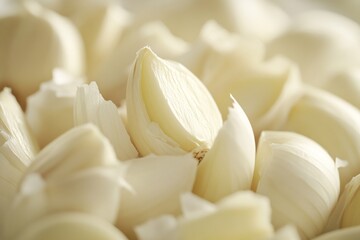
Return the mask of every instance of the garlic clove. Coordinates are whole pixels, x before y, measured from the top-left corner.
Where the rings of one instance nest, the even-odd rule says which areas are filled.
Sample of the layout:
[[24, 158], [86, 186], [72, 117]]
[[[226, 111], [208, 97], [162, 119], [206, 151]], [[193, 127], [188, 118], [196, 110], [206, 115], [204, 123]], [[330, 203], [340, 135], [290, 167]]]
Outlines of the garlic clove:
[[68, 175], [66, 179], [46, 179], [37, 173], [32, 173], [25, 176], [18, 192], [11, 207], [7, 211], [7, 217], [3, 229], [4, 233], [7, 238], [14, 236], [17, 232], [41, 217], [59, 212], [66, 212], [71, 211], [89, 213], [107, 221], [113, 223], [115, 220], [119, 203], [120, 191], [118, 179], [122, 177], [117, 173], [116, 169], [98, 167], [84, 170]]
[[350, 67], [357, 66], [360, 64], [360, 47], [358, 43], [360, 40], [360, 29], [358, 24], [347, 18], [341, 15], [323, 10], [312, 10], [299, 15], [285, 32], [267, 45], [268, 52], [268, 56], [283, 55], [289, 58], [299, 65], [302, 77], [306, 83], [316, 86], [321, 86], [336, 74]]
[[304, 136], [290, 132], [278, 132], [264, 131], [259, 140], [257, 153], [256, 164], [253, 186], [257, 193], [267, 196], [270, 200], [272, 208], [272, 222], [275, 228], [279, 228], [290, 223], [296, 226], [302, 239], [308, 239], [316, 236], [321, 233], [332, 210], [335, 205], [339, 195], [340, 185], [338, 170], [335, 163], [329, 155], [319, 144]]
[[293, 131], [304, 135], [314, 140], [327, 150], [334, 159], [339, 158], [348, 162], [348, 167], [339, 168], [341, 183], [341, 189], [343, 189], [346, 183], [353, 177], [360, 173], [360, 150], [358, 146], [360, 143], [360, 111], [343, 100], [329, 93], [315, 88], [307, 87], [304, 91], [304, 95], [296, 102], [289, 113], [287, 120], [282, 129], [289, 131]]
[[213, 213], [193, 218], [180, 220], [177, 232], [181, 239], [205, 239], [209, 240], [214, 239], [226, 239], [230, 240], [234, 239], [262, 239], [271, 236], [273, 232], [273, 230], [270, 219], [270, 204], [267, 198], [248, 191], [231, 194], [217, 203], [217, 211]]
[[346, 228], [354, 226], [360, 225], [360, 207], [359, 202], [360, 204], [360, 173], [358, 175], [352, 178], [350, 182], [346, 184], [345, 188], [340, 197], [329, 219], [327, 226], [325, 230], [330, 231], [335, 230], [339, 228]]
[[26, 97], [38, 90], [41, 83], [50, 79], [54, 68], [62, 68], [66, 71], [77, 76], [83, 73], [84, 66], [83, 53], [83, 46], [79, 34], [73, 25], [65, 18], [49, 10], [43, 8], [35, 2], [26, 2], [23, 10], [17, 11], [11, 15], [0, 18], [0, 36], [2, 36], [0, 43], [0, 81], [2, 86], [8, 86], [12, 88], [19, 101], [23, 108], [25, 108], [26, 102]]
[[360, 226], [355, 226], [357, 227], [353, 227], [341, 229], [323, 234], [317, 237], [312, 239], [313, 240], [340, 240], [338, 239], [345, 240], [353, 240], [358, 239], [358, 238], [360, 235]]
[[191, 154], [179, 156], [157, 156], [151, 155], [147, 157], [130, 160], [125, 162], [126, 170], [125, 181], [131, 186], [132, 191], [122, 191], [120, 207], [119, 213], [117, 221], [117, 225], [129, 238], [134, 236], [133, 228], [138, 225], [152, 218], [165, 214], [176, 214], [180, 212], [180, 206], [179, 197], [182, 193], [191, 191], [195, 178], [197, 164], [197, 160], [194, 159]]
[[[273, 235], [273, 229], [271, 223], [270, 210], [270, 204], [267, 198], [254, 193], [250, 191], [244, 191], [232, 194], [224, 198], [216, 204], [212, 210], [208, 211], [198, 212], [189, 216], [180, 216], [176, 226], [175, 218], [168, 216], [164, 216], [137, 227], [138, 238], [141, 240], [168, 239], [177, 239], [188, 240], [195, 239], [200, 240], [225, 239], [229, 240], [236, 239], [265, 239]], [[201, 204], [197, 196], [188, 194], [186, 198], [187, 206], [193, 200], [197, 204]], [[206, 207], [212, 203], [203, 202]], [[165, 224], [166, 228], [162, 228]], [[167, 238], [160, 238], [161, 236]]]
[[220, 75], [209, 76], [206, 85], [213, 96], [223, 116], [226, 116], [229, 107], [231, 103], [228, 97], [230, 93], [239, 103], [247, 115], [253, 127], [257, 139], [262, 131], [268, 129], [276, 130], [280, 128], [286, 119], [287, 114], [294, 103], [300, 97], [302, 89], [300, 76], [297, 67], [286, 59], [280, 57], [272, 59], [267, 62], [260, 63], [246, 70], [242, 70], [238, 68], [231, 68], [226, 72]]
[[300, 240], [300, 236], [298, 234], [296, 227], [292, 225], [285, 225], [285, 226], [276, 231], [274, 235], [271, 237], [267, 239], [269, 240]]
[[127, 107], [129, 129], [131, 137], [136, 147], [142, 155], [152, 153], [161, 155], [172, 154], [182, 154], [196, 149], [209, 149], [222, 125], [222, 121], [220, 113], [212, 97], [204, 85], [188, 70], [179, 63], [165, 60], [157, 56], [147, 46], [138, 52], [131, 75], [128, 82], [126, 103]]
[[96, 125], [104, 135], [108, 138], [114, 149], [119, 160], [125, 160], [135, 158], [138, 156], [137, 151], [132, 143], [118, 111], [115, 105], [110, 101], [105, 101], [99, 91], [95, 82], [93, 82], [88, 85], [83, 85], [78, 88], [76, 95], [74, 106], [74, 122], [76, 126], [87, 123], [92, 123]]
[[35, 93], [29, 96], [27, 100], [26, 117], [30, 127], [39, 143], [40, 147], [44, 147], [53, 140], [74, 126], [73, 119], [73, 106], [77, 87], [84, 82], [83, 79], [74, 77], [60, 69], [55, 69], [53, 72], [53, 76], [52, 80], [42, 83], [39, 90]]
[[11, 203], [16, 192], [17, 188], [22, 176], [26, 169], [33, 160], [38, 151], [38, 146], [29, 128], [22, 110], [17, 101], [8, 88], [6, 88], [0, 92], [0, 187], [0, 226], [2, 223], [5, 212], [8, 207]]
[[13, 240], [50, 240], [48, 239], [57, 240], [61, 239], [76, 240], [97, 240], [101, 239], [112, 240], [127, 240], [127, 238], [117, 229], [112, 225], [92, 215], [77, 213], [60, 213], [42, 218], [37, 221], [32, 223], [29, 227], [22, 229], [19, 235]]
[[54, 180], [62, 180], [67, 176], [81, 170], [99, 166], [118, 166], [119, 162], [116, 157], [114, 150], [106, 137], [102, 135], [100, 131], [93, 124], [86, 124], [73, 128], [56, 139], [44, 148], [36, 157], [28, 168], [26, 174], [37, 173], [47, 181]]
[[131, 25], [131, 31], [125, 34], [109, 58], [102, 64], [94, 77], [98, 84], [101, 92], [105, 98], [111, 100], [118, 105], [126, 97], [126, 87], [132, 63], [137, 51], [144, 46], [148, 46], [161, 56], [168, 59], [173, 59], [186, 51], [188, 47], [187, 43], [181, 39], [174, 36], [162, 22], [156, 21], [154, 22], [148, 22], [138, 27]]
[[265, 46], [261, 41], [230, 32], [214, 20], [209, 20], [203, 26], [196, 41], [195, 40], [188, 50], [178, 57], [176, 59], [188, 68], [200, 79], [206, 84], [216, 78], [221, 79], [222, 75], [230, 69], [234, 68], [239, 69], [246, 69], [255, 66], [261, 62], [265, 56]]
[[336, 75], [328, 81], [322, 86], [323, 89], [328, 91], [334, 94], [350, 103], [359, 109], [360, 109], [360, 69], [356, 68], [352, 68], [345, 71]]
[[228, 195], [237, 191], [250, 189], [255, 165], [255, 141], [254, 136], [250, 122], [238, 103], [233, 98], [233, 107], [229, 109], [228, 119], [224, 123], [217, 136], [212, 147], [201, 161], [198, 167], [196, 179], [193, 192], [211, 202], [215, 202]]

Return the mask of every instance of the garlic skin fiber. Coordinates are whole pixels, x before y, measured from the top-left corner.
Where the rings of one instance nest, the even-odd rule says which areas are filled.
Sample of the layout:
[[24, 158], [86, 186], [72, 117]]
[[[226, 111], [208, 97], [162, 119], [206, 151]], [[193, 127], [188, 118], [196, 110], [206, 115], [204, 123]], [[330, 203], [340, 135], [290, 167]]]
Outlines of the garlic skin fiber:
[[233, 98], [233, 106], [229, 110], [229, 114], [227, 119], [219, 131], [212, 147], [201, 161], [198, 168], [193, 192], [203, 198], [209, 201], [214, 202], [218, 201], [224, 197], [240, 190], [250, 190], [255, 164], [255, 141], [254, 136], [250, 122], [238, 103]]
[[127, 238], [117, 229], [112, 225], [100, 219], [88, 214], [72, 213], [61, 213], [39, 219], [26, 228], [21, 230], [21, 233], [13, 240], [50, 240], [48, 239], [57, 240], [63, 239], [72, 240], [97, 240], [101, 239], [105, 240], [127, 240]]
[[313, 240], [355, 240], [359, 238], [360, 234], [360, 226], [355, 226], [357, 227], [353, 227], [341, 229], [326, 233], [321, 235], [317, 237], [312, 239]]
[[293, 131], [306, 136], [318, 142], [334, 159], [338, 158], [347, 162], [347, 166], [339, 169], [341, 184], [341, 189], [355, 176], [360, 173], [360, 148], [358, 147], [360, 143], [360, 112], [355, 107], [343, 100], [325, 91], [311, 87], [305, 87], [302, 96], [292, 107], [289, 113], [286, 121], [282, 129], [286, 131]]
[[288, 224], [292, 224], [297, 227], [301, 239], [309, 239], [320, 234], [325, 226], [328, 218], [338, 198], [340, 190], [340, 183], [338, 170], [336, 164], [326, 151], [318, 144], [312, 140], [304, 136], [295, 133], [289, 132], [264, 131], [261, 135], [259, 140], [257, 152], [255, 173], [253, 186], [257, 193], [267, 196], [270, 200], [272, 209], [272, 223], [276, 229]]
[[128, 83], [126, 101], [127, 106], [128, 126], [131, 138], [141, 155], [146, 155], [150, 153], [161, 155], [183, 154], [192, 151], [196, 148], [200, 151], [204, 149], [209, 149], [213, 143], [218, 131], [222, 125], [222, 119], [215, 102], [206, 88], [192, 73], [179, 63], [165, 60], [155, 55], [150, 48], [144, 47], [138, 53]]
[[23, 108], [26, 104], [26, 97], [38, 90], [40, 83], [51, 79], [53, 69], [58, 67], [76, 76], [82, 75], [84, 68], [84, 56], [83, 47], [80, 36], [76, 29], [69, 20], [49, 10], [43, 8], [34, 2], [27, 2], [23, 7], [11, 15], [0, 18], [0, 85], [11, 87]]
[[74, 107], [74, 103], [77, 87], [81, 85], [84, 81], [83, 79], [74, 77], [60, 69], [55, 69], [53, 72], [53, 77], [50, 81], [44, 82], [40, 85], [40, 89], [35, 93], [29, 96], [27, 100], [26, 118], [41, 148], [42, 148], [48, 144], [53, 140], [74, 126], [73, 115]]

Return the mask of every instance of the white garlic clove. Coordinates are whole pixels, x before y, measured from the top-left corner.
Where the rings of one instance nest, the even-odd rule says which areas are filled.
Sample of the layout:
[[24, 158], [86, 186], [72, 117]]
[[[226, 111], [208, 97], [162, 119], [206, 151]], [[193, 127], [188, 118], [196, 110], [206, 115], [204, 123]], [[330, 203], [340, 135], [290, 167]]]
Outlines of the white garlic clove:
[[270, 199], [272, 208], [272, 222], [276, 229], [288, 224], [292, 224], [296, 226], [302, 239], [308, 239], [316, 236], [321, 233], [334, 206], [338, 198], [340, 189], [340, 184], [338, 170], [335, 163], [329, 155], [319, 144], [304, 136], [290, 132], [276, 132], [264, 131], [259, 140], [258, 146], [254, 179], [254, 188], [257, 193], [267, 196]]
[[162, 22], [155, 21], [157, 22], [148, 22], [138, 27], [132, 26], [131, 31], [124, 35], [111, 55], [99, 68], [95, 78], [104, 97], [111, 100], [117, 105], [126, 97], [126, 87], [132, 63], [137, 51], [144, 46], [150, 46], [156, 53], [164, 58], [172, 59], [184, 53], [188, 48], [187, 43], [181, 39], [174, 36], [166, 27]]
[[125, 160], [135, 158], [138, 156], [137, 151], [131, 141], [128, 133], [123, 123], [117, 108], [111, 101], [105, 101], [99, 91], [95, 82], [93, 82], [88, 85], [83, 85], [78, 88], [76, 95], [74, 106], [74, 122], [76, 126], [87, 123], [92, 123], [96, 125], [104, 135], [104, 136], [108, 138], [114, 149], [119, 160]]
[[304, 82], [316, 86], [321, 86], [336, 74], [350, 67], [359, 66], [360, 62], [360, 47], [358, 43], [360, 40], [360, 29], [357, 23], [341, 15], [326, 11], [315, 10], [308, 11], [298, 16], [288, 30], [268, 44], [267, 48], [269, 56], [274, 56], [280, 54], [289, 58], [299, 65]]
[[242, 70], [238, 68], [232, 68], [221, 75], [215, 76], [209, 81], [206, 82], [206, 85], [212, 94], [224, 118], [227, 114], [229, 106], [231, 106], [231, 100], [227, 97], [231, 94], [239, 103], [247, 115], [253, 127], [256, 138], [258, 138], [262, 130], [270, 129], [275, 130], [280, 128], [286, 119], [287, 114], [294, 103], [299, 97], [301, 93], [301, 79], [297, 67], [286, 59], [280, 57], [272, 59], [267, 62], [260, 63], [246, 70]]
[[341, 190], [350, 179], [360, 173], [360, 150], [358, 146], [360, 143], [360, 111], [343, 100], [329, 93], [315, 88], [307, 87], [304, 91], [304, 95], [294, 104], [282, 129], [299, 133], [304, 135], [314, 140], [324, 147], [334, 159], [339, 158], [348, 162], [348, 166], [340, 168]]
[[250, 190], [255, 164], [255, 143], [254, 134], [250, 122], [238, 103], [233, 99], [233, 106], [229, 110], [228, 118], [224, 123], [218, 134], [212, 147], [201, 161], [198, 167], [196, 179], [193, 192], [213, 203], [230, 194], [240, 190]]
[[39, 219], [26, 228], [22, 230], [14, 240], [50, 240], [48, 239], [57, 240], [63, 239], [72, 240], [122, 240], [127, 240], [127, 238], [117, 229], [112, 225], [107, 222], [92, 215], [77, 213], [60, 213]]
[[29, 96], [27, 100], [26, 117], [30, 127], [39, 143], [40, 147], [44, 147], [53, 140], [74, 126], [73, 119], [73, 106], [77, 88], [83, 81], [82, 79], [74, 77], [60, 69], [55, 69], [53, 72], [53, 76], [52, 80], [42, 83], [39, 90], [35, 93]]
[[360, 69], [358, 68], [353, 68], [345, 71], [337, 75], [336, 75], [325, 83], [322, 87], [323, 89], [328, 91], [342, 98], [353, 105], [359, 109], [360, 109]]
[[99, 167], [80, 171], [69, 175], [64, 179], [47, 180], [36, 173], [26, 175], [23, 180], [18, 193], [14, 199], [14, 202], [6, 212], [7, 216], [3, 226], [3, 231], [7, 238], [14, 236], [17, 232], [41, 217], [59, 212], [67, 212], [72, 211], [88, 213], [112, 223], [115, 221], [119, 204], [120, 191], [118, 179], [122, 176], [117, 173], [116, 169], [104, 168]]
[[55, 180], [62, 180], [67, 176], [81, 170], [99, 166], [118, 166], [119, 162], [116, 157], [114, 150], [106, 137], [102, 135], [100, 131], [93, 124], [86, 124], [73, 128], [65, 133], [46, 146], [36, 157], [27, 170], [27, 174], [32, 173], [36, 173], [42, 176], [46, 181]]
[[26, 104], [26, 97], [35, 92], [39, 87], [41, 83], [50, 79], [54, 68], [61, 68], [76, 76], [83, 74], [84, 64], [83, 47], [80, 35], [72, 24], [65, 18], [49, 10], [43, 8], [35, 2], [26, 2], [24, 8], [11, 15], [0, 18], [0, 36], [2, 36], [0, 43], [0, 81], [2, 86], [8, 86], [12, 88], [20, 103], [24, 108]]
[[321, 235], [317, 237], [312, 239], [313, 240], [354, 240], [359, 238], [360, 234], [360, 226], [355, 226], [357, 227], [353, 227], [341, 229], [329, 232]]
[[180, 212], [180, 205], [179, 198], [182, 193], [191, 191], [195, 178], [197, 164], [197, 160], [192, 157], [191, 154], [180, 156], [157, 156], [151, 155], [147, 157], [130, 160], [125, 162], [126, 166], [126, 171], [125, 180], [131, 187], [133, 191], [122, 190], [121, 200], [119, 214], [117, 221], [117, 226], [130, 237], [134, 235], [133, 230], [134, 227], [152, 218], [157, 217], [163, 214], [176, 214]]
[[285, 225], [285, 226], [276, 231], [273, 236], [267, 239], [268, 240], [300, 240], [300, 237], [295, 226], [293, 225]]
[[[195, 214], [187, 214], [187, 216], [180, 216], [176, 224], [175, 219], [170, 216], [165, 216], [146, 223], [137, 228], [138, 236], [140, 240], [152, 240], [159, 239], [163, 240], [167, 239], [176, 240], [174, 239], [190, 240], [194, 239], [201, 240], [225, 239], [229, 240], [242, 239], [266, 239], [273, 235], [273, 228], [271, 224], [270, 207], [270, 203], [267, 198], [249, 191], [244, 191], [231, 194], [220, 201], [210, 209], [201, 212], [195, 209]], [[204, 204], [206, 209], [213, 204], [205, 201], [202, 203], [197, 196], [188, 194], [185, 200], [188, 206], [192, 200], [196, 204]], [[166, 225], [166, 228], [161, 227]]]
[[350, 182], [346, 184], [345, 188], [340, 197], [329, 219], [326, 229], [326, 231], [330, 231], [335, 230], [339, 228], [346, 228], [354, 226], [360, 225], [360, 174], [352, 178]]
[[209, 149], [213, 143], [218, 131], [222, 125], [222, 121], [220, 113], [212, 97], [204, 85], [187, 69], [178, 63], [165, 60], [157, 56], [147, 46], [138, 52], [131, 75], [128, 81], [126, 102], [127, 106], [127, 112], [130, 135], [136, 147], [142, 155], [152, 153], [161, 155], [172, 154], [182, 154], [196, 149]]
[[12, 200], [22, 176], [26, 169], [33, 160], [34, 156], [38, 153], [38, 146], [29, 128], [22, 110], [15, 98], [11, 93], [10, 89], [6, 88], [0, 92], [0, 187], [0, 226], [3, 220], [5, 212]]
[[210, 20], [205, 23], [200, 32], [197, 40], [193, 42], [193, 43], [185, 53], [176, 58], [176, 59], [188, 68], [201, 80], [206, 84], [214, 79], [222, 79], [222, 77], [228, 70], [233, 68], [238, 69], [247, 69], [255, 66], [261, 62], [265, 56], [265, 46], [261, 41], [242, 36], [238, 34], [230, 32], [214, 20]]

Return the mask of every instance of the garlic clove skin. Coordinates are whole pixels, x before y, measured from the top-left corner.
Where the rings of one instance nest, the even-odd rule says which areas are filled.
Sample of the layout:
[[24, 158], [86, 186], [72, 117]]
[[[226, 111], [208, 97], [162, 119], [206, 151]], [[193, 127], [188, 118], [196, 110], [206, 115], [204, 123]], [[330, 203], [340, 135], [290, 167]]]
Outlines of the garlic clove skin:
[[163, 23], [158, 21], [153, 22], [148, 22], [138, 27], [130, 25], [127, 33], [123, 35], [123, 36], [112, 53], [99, 68], [99, 69], [94, 77], [98, 84], [101, 92], [106, 99], [112, 100], [115, 104], [119, 105], [121, 101], [125, 99], [126, 93], [126, 87], [132, 63], [137, 51], [144, 46], [148, 46], [159, 55], [168, 59], [173, 59], [182, 54], [187, 50], [188, 44], [180, 38], [175, 37]]
[[330, 217], [325, 231], [330, 231], [335, 230], [339, 228], [347, 228], [360, 225], [360, 204], [359, 206], [360, 198], [360, 174], [352, 178], [350, 182], [346, 184], [345, 188], [340, 197]]
[[24, 8], [11, 15], [0, 18], [0, 36], [4, 36], [0, 43], [0, 64], [1, 68], [0, 75], [0, 81], [2, 86], [8, 86], [12, 88], [16, 96], [23, 108], [25, 108], [26, 102], [26, 97], [37, 91], [41, 83], [50, 79], [54, 68], [62, 68], [66, 71], [77, 76], [81, 75], [84, 70], [84, 53], [81, 38], [75, 27], [65, 18], [49, 10], [43, 8], [34, 2], [26, 2]]
[[359, 109], [360, 109], [360, 68], [351, 68], [335, 76], [325, 83], [322, 87], [323, 89], [332, 93], [345, 100], [353, 105]]
[[201, 161], [198, 167], [196, 179], [193, 191], [194, 193], [211, 202], [215, 202], [232, 193], [242, 190], [250, 190], [255, 164], [255, 140], [251, 125], [246, 115], [237, 102], [233, 98], [233, 106], [229, 110], [228, 118], [220, 129], [212, 147]]
[[127, 238], [117, 229], [112, 225], [92, 215], [77, 213], [61, 213], [49, 216], [40, 219], [21, 231], [21, 233], [13, 240], [42, 240], [55, 239], [82, 240], [97, 240], [101, 239], [112, 240], [127, 240]]
[[178, 199], [182, 193], [191, 191], [195, 179], [197, 164], [197, 160], [193, 158], [191, 154], [179, 156], [158, 156], [152, 155], [142, 158], [130, 160], [125, 162], [126, 171], [125, 180], [133, 190], [128, 192], [125, 188], [121, 193], [121, 200], [119, 213], [116, 225], [130, 238], [134, 237], [134, 227], [152, 218], [165, 214], [178, 214], [180, 211], [180, 203]]
[[128, 120], [130, 136], [141, 155], [146, 155], [152, 153], [160, 155], [173, 154], [182, 154], [196, 149], [209, 149], [222, 125], [222, 118], [214, 100], [204, 85], [188, 70], [181, 64], [162, 59], [156, 55], [150, 48], [146, 47], [139, 50], [128, 82], [126, 99]]
[[53, 179], [49, 180], [41, 177], [41, 175], [34, 173], [26, 175], [23, 180], [18, 193], [14, 199], [14, 202], [6, 212], [7, 216], [2, 229], [6, 238], [10, 238], [25, 227], [30, 225], [33, 221], [45, 216], [60, 212], [67, 212], [71, 211], [87, 213], [91, 214], [111, 223], [115, 221], [117, 211], [119, 204], [120, 190], [118, 180], [120, 178], [114, 169], [97, 167], [97, 168], [88, 169], [68, 175], [65, 180]]
[[339, 158], [348, 162], [348, 167], [339, 168], [341, 183], [341, 190], [345, 185], [353, 177], [360, 173], [360, 165], [359, 161], [360, 155], [360, 150], [358, 146], [360, 143], [360, 128], [358, 123], [360, 122], [360, 112], [355, 107], [341, 99], [325, 91], [311, 87], [304, 87], [303, 96], [294, 104], [282, 129], [289, 131], [293, 131], [306, 136], [314, 140], [327, 150], [334, 159]]
[[74, 122], [75, 126], [81, 125], [87, 123], [92, 123], [96, 125], [104, 135], [108, 138], [114, 149], [119, 160], [124, 160], [136, 158], [138, 153], [131, 141], [117, 108], [111, 101], [105, 101], [100, 92], [95, 82], [93, 82], [88, 85], [83, 85], [78, 88], [76, 95], [74, 106]]
[[328, 218], [338, 198], [340, 190], [340, 183], [338, 170], [336, 164], [325, 150], [318, 144], [312, 140], [304, 136], [295, 133], [289, 132], [264, 131], [260, 137], [257, 152], [255, 172], [253, 183], [253, 188], [257, 193], [267, 196], [270, 200], [272, 208], [272, 223], [276, 229], [288, 224], [292, 224], [296, 226], [302, 239], [308, 239], [316, 236], [321, 233], [326, 224]]
[[50, 81], [44, 82], [40, 85], [40, 89], [35, 93], [29, 96], [27, 100], [26, 117], [30, 127], [38, 141], [40, 147], [42, 148], [48, 144], [53, 140], [74, 126], [73, 116], [74, 102], [77, 87], [81, 85], [84, 81], [83, 79], [74, 77], [60, 69], [55, 69], [53, 72], [53, 77]]
[[312, 239], [313, 240], [340, 240], [338, 239], [345, 240], [351, 240], [358, 239], [358, 238], [360, 234], [360, 226], [355, 226], [357, 227], [353, 227], [341, 229], [326, 233], [321, 235], [317, 237]]
[[341, 15], [323, 10], [308, 11], [298, 16], [286, 31], [267, 45], [268, 53], [269, 57], [281, 54], [292, 60], [299, 65], [302, 77], [305, 83], [316, 86], [321, 86], [335, 75], [350, 67], [359, 66], [360, 62], [360, 47], [358, 43], [360, 40], [360, 29], [357, 23]]

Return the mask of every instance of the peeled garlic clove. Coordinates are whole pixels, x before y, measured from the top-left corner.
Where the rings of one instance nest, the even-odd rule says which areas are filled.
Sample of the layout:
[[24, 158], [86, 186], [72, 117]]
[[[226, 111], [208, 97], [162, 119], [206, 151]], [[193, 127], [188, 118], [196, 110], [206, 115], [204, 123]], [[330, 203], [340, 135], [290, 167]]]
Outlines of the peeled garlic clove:
[[0, 93], [0, 187], [0, 225], [2, 223], [5, 211], [11, 203], [16, 192], [17, 188], [22, 176], [26, 169], [33, 160], [38, 151], [38, 146], [29, 128], [22, 110], [15, 98], [11, 93], [10, 89], [6, 88]]
[[312, 239], [313, 240], [353, 240], [358, 239], [358, 238], [360, 235], [360, 226], [355, 226], [357, 227], [353, 227], [341, 229], [323, 234], [317, 237]]
[[61, 68], [76, 76], [82, 74], [84, 68], [83, 49], [81, 38], [73, 25], [65, 18], [49, 10], [44, 9], [39, 5], [34, 2], [26, 2], [24, 8], [11, 15], [0, 18], [0, 35], [2, 38], [0, 41], [0, 81], [2, 86], [10, 86], [14, 92], [22, 106], [25, 107], [26, 97], [33, 93], [37, 90], [41, 83], [50, 79], [54, 68]]
[[244, 71], [238, 68], [233, 68], [221, 75], [209, 77], [211, 80], [207, 81], [206, 85], [216, 101], [224, 118], [225, 117], [231, 104], [229, 97], [230, 93], [239, 103], [247, 115], [253, 127], [256, 138], [258, 138], [262, 130], [269, 129], [279, 129], [283, 124], [292, 105], [299, 97], [301, 93], [301, 79], [297, 67], [286, 59], [278, 57], [267, 62], [260, 63], [255, 66]]
[[173, 232], [176, 228], [177, 224], [177, 220], [174, 216], [170, 215], [164, 215], [157, 218], [153, 219], [152, 219], [140, 225], [135, 228], [136, 236], [138, 240], [175, 240], [177, 239]]
[[118, 111], [115, 105], [110, 101], [105, 101], [99, 91], [95, 82], [93, 82], [88, 85], [83, 85], [78, 88], [74, 105], [74, 121], [75, 125], [79, 125], [87, 123], [92, 123], [96, 125], [104, 135], [108, 138], [114, 149], [119, 160], [125, 160], [135, 158], [138, 156], [137, 151], [132, 143]]
[[72, 76], [60, 69], [55, 69], [53, 72], [53, 76], [52, 80], [42, 83], [39, 90], [34, 94], [29, 96], [27, 100], [26, 117], [30, 127], [39, 143], [40, 147], [44, 147], [53, 140], [74, 126], [73, 119], [73, 106], [77, 88], [84, 80]]
[[185, 53], [176, 58], [180, 62], [183, 64], [205, 83], [213, 79], [222, 75], [231, 68], [237, 68], [246, 69], [261, 62], [265, 55], [265, 46], [259, 40], [247, 38], [235, 33], [230, 32], [214, 20], [210, 20], [205, 23], [201, 30], [197, 40], [193, 42], [193, 43]]
[[47, 240], [51, 239], [84, 240], [97, 240], [101, 239], [105, 240], [127, 240], [127, 238], [117, 229], [112, 225], [92, 215], [77, 213], [61, 213], [49, 216], [40, 219], [21, 231], [19, 235], [13, 240]]
[[275, 234], [271, 237], [267, 239], [269, 240], [300, 240], [300, 236], [298, 234], [296, 227], [292, 225], [286, 225], [275, 232]]
[[117, 105], [125, 98], [126, 92], [126, 87], [132, 63], [137, 51], [144, 46], [149, 46], [158, 54], [164, 58], [172, 59], [184, 53], [188, 48], [187, 43], [173, 35], [162, 22], [155, 21], [157, 22], [149, 22], [136, 28], [133, 26], [131, 31], [124, 35], [111, 55], [99, 68], [95, 78], [104, 97], [111, 100]]
[[152, 153], [160, 155], [173, 154], [181, 154], [191, 151], [196, 148], [200, 150], [210, 148], [218, 132], [222, 125], [222, 121], [220, 113], [212, 97], [204, 85], [188, 70], [179, 63], [165, 60], [157, 56], [147, 46], [138, 52], [131, 75], [128, 81], [126, 102], [127, 106], [127, 112], [130, 135], [136, 147], [142, 155]]
[[340, 197], [329, 219], [326, 229], [326, 231], [330, 231], [335, 230], [339, 228], [345, 228], [360, 225], [360, 174], [351, 179], [351, 181], [347, 184], [346, 184], [345, 188]]
[[336, 74], [350, 67], [360, 65], [360, 48], [359, 44], [360, 38], [360, 28], [356, 23], [349, 19], [338, 14], [325, 11], [314, 10], [306, 12], [297, 17], [292, 25], [280, 36], [268, 44], [267, 48], [269, 57], [280, 54], [289, 58], [299, 65], [304, 82], [317, 86], [321, 86]]
[[60, 212], [65, 212], [72, 211], [88, 213], [96, 216], [109, 222], [114, 223], [119, 205], [120, 190], [117, 178], [121, 177], [116, 175], [114, 170], [99, 167], [81, 171], [77, 173], [69, 175], [66, 179], [59, 180], [59, 179], [47, 181], [38, 174], [34, 173], [26, 175], [20, 187], [20, 190], [16, 196], [12, 205], [7, 211], [7, 215], [3, 229], [5, 234], [8, 238], [34, 221], [43, 216]]
[[195, 178], [197, 164], [197, 160], [192, 157], [191, 154], [180, 156], [157, 156], [151, 155], [147, 157], [130, 160], [125, 162], [126, 166], [126, 171], [125, 180], [132, 188], [131, 192], [125, 190], [121, 192], [121, 200], [119, 213], [117, 221], [117, 226], [126, 234], [130, 237], [134, 235], [133, 230], [134, 227], [152, 218], [165, 214], [176, 214], [180, 212], [180, 204], [178, 199], [182, 193], [191, 191]]
[[270, 214], [271, 213], [270, 204], [267, 198], [249, 191], [245, 191], [232, 194], [224, 198], [216, 204], [217, 211], [205, 214], [199, 214], [190, 218], [182, 218], [179, 220], [179, 224], [176, 230], [180, 239], [199, 239], [197, 240], [206, 239], [226, 239], [230, 240], [234, 239], [264, 239], [272, 235], [273, 231]]
[[356, 68], [352, 68], [352, 69], [347, 70], [335, 76], [325, 83], [322, 87], [324, 89], [342, 98], [353, 105], [359, 109], [360, 109], [360, 69]]
[[32, 163], [27, 169], [27, 173], [38, 173], [47, 180], [62, 180], [67, 176], [78, 171], [89, 168], [100, 166], [117, 166], [119, 162], [116, 157], [115, 153], [110, 143], [93, 124], [86, 124], [73, 128], [56, 139], [44, 148], [36, 157]]
[[283, 128], [284, 130], [293, 131], [304, 135], [314, 140], [324, 147], [334, 159], [339, 158], [348, 162], [348, 167], [339, 168], [341, 182], [341, 190], [350, 179], [360, 173], [360, 151], [359, 147], [360, 141], [360, 111], [343, 100], [329, 93], [313, 88], [307, 87], [304, 91], [304, 94], [294, 105], [289, 113], [287, 120]]
[[327, 152], [318, 144], [305, 136], [290, 132], [272, 132], [264, 131], [259, 139], [254, 180], [254, 188], [257, 193], [267, 196], [270, 200], [272, 208], [272, 222], [275, 228], [279, 228], [290, 223], [296, 226], [302, 239], [308, 239], [316, 236], [321, 233], [334, 206], [338, 198], [340, 189], [340, 184], [338, 171], [334, 162]]
[[[95, 77], [97, 72], [103, 63], [112, 53], [115, 49], [122, 35], [124, 30], [129, 23], [131, 18], [129, 13], [125, 10], [119, 4], [107, 2], [99, 2], [80, 1], [78, 5], [73, 7], [74, 9], [72, 13], [69, 13], [69, 17], [78, 29], [83, 39], [86, 53], [87, 71], [87, 75], [92, 79]], [[73, 4], [72, 1], [64, 1], [66, 6]]]
[[237, 102], [233, 99], [233, 107], [229, 109], [228, 119], [224, 123], [218, 134], [212, 147], [201, 161], [198, 167], [196, 179], [193, 192], [198, 195], [212, 202], [217, 201], [226, 196], [237, 191], [250, 189], [255, 165], [255, 140], [251, 125], [247, 117]]

